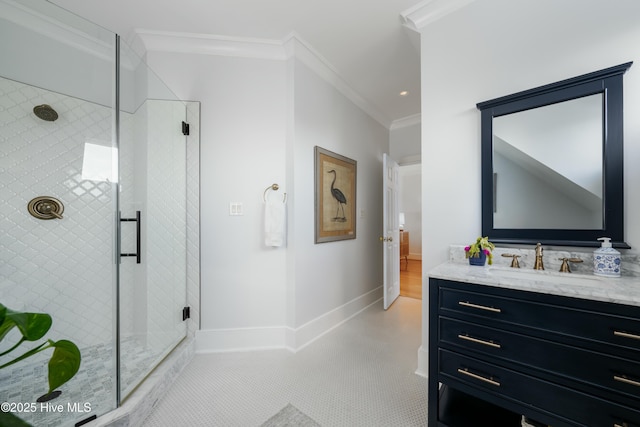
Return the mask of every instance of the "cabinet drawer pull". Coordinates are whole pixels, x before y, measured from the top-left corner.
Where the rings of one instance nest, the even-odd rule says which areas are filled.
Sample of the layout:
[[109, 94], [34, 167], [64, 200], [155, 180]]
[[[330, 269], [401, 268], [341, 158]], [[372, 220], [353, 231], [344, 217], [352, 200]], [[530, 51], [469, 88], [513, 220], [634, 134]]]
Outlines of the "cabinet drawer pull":
[[462, 374], [479, 380], [499, 387], [500, 383], [492, 379], [483, 377], [483, 376], [470, 372], [465, 368], [458, 368], [457, 371]]
[[488, 341], [472, 337], [468, 335], [458, 334], [458, 338], [464, 340], [470, 341], [476, 343], [485, 345], [496, 348], [501, 348], [501, 345], [496, 343], [492, 341]]
[[616, 375], [614, 375], [613, 379], [617, 381], [629, 384], [640, 387], [640, 382], [626, 378], [627, 377]]
[[617, 336], [634, 339], [640, 340], [640, 335], [632, 334], [624, 332], [614, 330], [614, 335]]
[[501, 309], [497, 308], [480, 305], [475, 304], [465, 301], [459, 301], [458, 304], [463, 306], [468, 307], [484, 310], [499, 313], [501, 313]]

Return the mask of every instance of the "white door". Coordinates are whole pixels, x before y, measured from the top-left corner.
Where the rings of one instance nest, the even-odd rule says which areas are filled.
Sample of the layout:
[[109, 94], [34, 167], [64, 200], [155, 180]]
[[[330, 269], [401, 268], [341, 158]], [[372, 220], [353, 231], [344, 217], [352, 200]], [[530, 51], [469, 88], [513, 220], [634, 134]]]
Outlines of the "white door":
[[385, 310], [393, 303], [400, 293], [400, 265], [399, 216], [399, 203], [398, 199], [399, 189], [399, 165], [385, 153], [383, 157], [383, 231], [381, 239], [384, 246], [383, 254], [384, 276], [383, 306]]

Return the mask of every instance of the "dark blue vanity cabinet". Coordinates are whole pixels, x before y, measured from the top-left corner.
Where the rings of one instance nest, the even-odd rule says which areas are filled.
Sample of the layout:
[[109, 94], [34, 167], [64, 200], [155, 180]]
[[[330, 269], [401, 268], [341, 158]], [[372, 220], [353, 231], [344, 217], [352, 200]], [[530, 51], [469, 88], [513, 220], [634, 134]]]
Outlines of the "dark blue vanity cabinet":
[[[640, 427], [640, 307], [483, 285], [431, 278], [429, 284], [429, 426], [467, 427], [475, 425], [520, 426], [520, 414], [553, 427], [571, 426]], [[468, 413], [474, 422], [460, 418], [462, 412]], [[483, 421], [498, 416], [500, 421]]]

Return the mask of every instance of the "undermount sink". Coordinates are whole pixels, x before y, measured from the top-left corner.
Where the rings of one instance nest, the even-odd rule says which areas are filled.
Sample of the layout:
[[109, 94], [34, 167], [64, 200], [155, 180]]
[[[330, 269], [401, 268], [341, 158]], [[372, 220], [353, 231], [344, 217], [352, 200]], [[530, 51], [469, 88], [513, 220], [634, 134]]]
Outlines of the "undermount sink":
[[490, 274], [497, 277], [548, 282], [556, 284], [594, 285], [602, 283], [601, 278], [595, 276], [581, 275], [570, 273], [560, 273], [532, 270], [525, 270], [513, 268], [497, 268], [493, 267], [488, 269]]

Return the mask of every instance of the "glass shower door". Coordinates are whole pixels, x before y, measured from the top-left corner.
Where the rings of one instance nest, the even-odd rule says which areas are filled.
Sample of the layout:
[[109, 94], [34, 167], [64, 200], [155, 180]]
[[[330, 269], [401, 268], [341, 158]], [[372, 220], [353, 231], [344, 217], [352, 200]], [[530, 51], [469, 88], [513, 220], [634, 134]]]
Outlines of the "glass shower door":
[[120, 305], [120, 399], [124, 400], [151, 371], [186, 336], [186, 323], [182, 318], [186, 300], [186, 139], [182, 131], [182, 123], [186, 121], [186, 107], [134, 53], [122, 42], [120, 61], [120, 130], [120, 204], [121, 216], [120, 227], [121, 253], [131, 256], [122, 256], [120, 263], [119, 297]]
[[[186, 304], [186, 139], [181, 126], [186, 119], [186, 107], [116, 35], [44, 0], [0, 0], [0, 197], [0, 324], [7, 318], [3, 306], [18, 312], [47, 313], [53, 321], [46, 333], [22, 342], [23, 331], [15, 325], [6, 335], [0, 328], [0, 402], [9, 402], [12, 414], [0, 413], [0, 426], [17, 416], [35, 426], [74, 425], [113, 411], [187, 334], [182, 312]], [[79, 371], [64, 384], [49, 389], [47, 366], [55, 348], [46, 348], [49, 339], [56, 343], [68, 340], [75, 344], [81, 353]], [[19, 357], [42, 343], [45, 350], [23, 360]]]
[[[43, 336], [18, 343], [23, 333], [15, 326], [0, 342], [0, 383], [0, 402], [8, 402], [14, 415], [36, 426], [71, 425], [105, 413], [116, 407], [115, 287], [117, 275], [115, 256], [114, 222], [117, 201], [116, 178], [111, 160], [117, 149], [114, 128], [116, 113], [113, 101], [115, 74], [115, 35], [45, 1], [27, 0], [20, 1], [0, 0], [0, 156], [0, 303], [15, 311], [51, 315], [51, 328]], [[11, 365], [11, 361], [49, 340], [60, 343], [67, 339], [77, 346], [81, 355], [79, 370], [68, 382], [54, 388], [54, 393], [49, 394], [48, 363], [57, 348], [49, 348]], [[8, 425], [8, 413], [0, 413], [0, 425]]]

